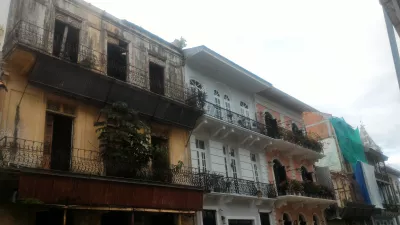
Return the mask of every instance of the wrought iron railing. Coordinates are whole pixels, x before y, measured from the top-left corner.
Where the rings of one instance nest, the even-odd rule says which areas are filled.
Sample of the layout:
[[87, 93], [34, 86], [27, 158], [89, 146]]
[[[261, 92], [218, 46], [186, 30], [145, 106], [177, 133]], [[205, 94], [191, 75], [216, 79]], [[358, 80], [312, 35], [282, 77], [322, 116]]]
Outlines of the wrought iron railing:
[[400, 204], [391, 204], [383, 203], [383, 207], [388, 211], [398, 213], [400, 212]]
[[[149, 74], [148, 68], [142, 69], [129, 64], [121, 65], [113, 60], [107, 60], [107, 55], [82, 44], [71, 44], [65, 43], [64, 50], [61, 52], [53, 50], [53, 46], [63, 39], [55, 37], [53, 31], [42, 28], [32, 23], [24, 21], [18, 21], [11, 31], [7, 33], [3, 48], [3, 55], [7, 55], [17, 44], [34, 50], [80, 66], [90, 70], [107, 76], [107, 67], [113, 67], [113, 69], [126, 74], [125, 79], [121, 80], [134, 86], [151, 92]], [[181, 102], [192, 107], [199, 108], [205, 104], [201, 102], [203, 96], [182, 84], [175, 83], [168, 80], [163, 80], [162, 93], [155, 91], [156, 94], [162, 95], [175, 101]], [[165, 77], [169, 77], [167, 74]]]
[[213, 103], [207, 102], [205, 107], [207, 115], [224, 121], [225, 122], [248, 129], [275, 139], [282, 139], [286, 141], [312, 150], [320, 153], [323, 149], [321, 142], [317, 141], [316, 138], [309, 137], [309, 135], [305, 132], [300, 130], [298, 133], [294, 133], [292, 130], [285, 128], [289, 125], [283, 123], [279, 124], [275, 128], [269, 125], [266, 125], [255, 120], [253, 120], [243, 115], [233, 112]]
[[274, 184], [272, 182], [271, 184], [242, 179], [231, 177], [227, 177], [218, 173], [215, 173], [207, 171], [205, 172], [200, 172], [199, 174], [201, 178], [201, 183], [203, 184], [205, 191], [222, 193], [226, 193], [242, 195], [250, 196], [265, 197], [272, 198], [277, 197]]
[[277, 186], [278, 194], [279, 196], [292, 195], [297, 195], [309, 197], [327, 199], [331, 200], [335, 200], [335, 195], [334, 191], [322, 185], [313, 182], [307, 181], [300, 181], [288, 179], [287, 180], [283, 182]]
[[243, 115], [233, 112], [215, 104], [208, 102], [207, 101], [205, 106], [206, 112], [204, 113], [210, 116], [224, 121], [225, 122], [251, 130], [262, 134], [267, 135], [266, 125], [251, 119]]
[[140, 181], [152, 183], [158, 183], [189, 186], [203, 189], [202, 175], [194, 172], [189, 168], [178, 166], [172, 166], [169, 168], [153, 168], [149, 167], [141, 168], [134, 168], [133, 164], [128, 162], [109, 160], [104, 160], [101, 156], [100, 152], [95, 150], [88, 150], [75, 148], [71, 149], [57, 149], [50, 152], [48, 146], [41, 142], [22, 139], [15, 139], [11, 137], [0, 138], [0, 168], [7, 169], [31, 169], [40, 170], [59, 171], [76, 174], [114, 178], [122, 178], [130, 180]]

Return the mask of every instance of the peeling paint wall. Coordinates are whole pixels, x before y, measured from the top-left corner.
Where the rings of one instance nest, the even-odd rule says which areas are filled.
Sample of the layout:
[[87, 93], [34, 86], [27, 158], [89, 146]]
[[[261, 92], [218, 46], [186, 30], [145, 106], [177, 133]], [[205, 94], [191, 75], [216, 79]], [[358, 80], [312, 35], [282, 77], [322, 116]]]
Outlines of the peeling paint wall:
[[[8, 26], [9, 30], [19, 21], [28, 22], [34, 26], [37, 26], [37, 33], [43, 36], [43, 41], [48, 51], [52, 51], [53, 33], [56, 19], [75, 27], [79, 29], [79, 47], [80, 55], [78, 60], [82, 61], [84, 56], [83, 51], [90, 51], [90, 54], [94, 54], [98, 60], [106, 59], [107, 51], [107, 41], [111, 39], [116, 39], [128, 43], [128, 61], [130, 72], [126, 82], [134, 83], [139, 81], [133, 77], [138, 73], [148, 74], [149, 68], [149, 61], [164, 66], [165, 76], [165, 81], [169, 81], [183, 86], [183, 74], [182, 70], [183, 58], [181, 51], [177, 49], [167, 42], [137, 26], [126, 21], [120, 20], [105, 12], [83, 1], [77, 0], [14, 0], [11, 5]], [[102, 62], [100, 68], [95, 68], [106, 72], [105, 62]]]

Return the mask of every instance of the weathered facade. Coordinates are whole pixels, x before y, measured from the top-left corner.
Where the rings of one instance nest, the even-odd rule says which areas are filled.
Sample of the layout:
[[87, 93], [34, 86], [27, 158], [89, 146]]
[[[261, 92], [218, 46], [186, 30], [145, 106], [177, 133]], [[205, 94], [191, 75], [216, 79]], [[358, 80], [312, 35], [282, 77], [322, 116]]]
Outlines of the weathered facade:
[[[66, 224], [79, 224], [112, 224], [116, 221], [129, 225], [133, 220], [147, 224], [162, 220], [169, 220], [173, 223], [191, 224], [194, 220], [194, 213], [202, 208], [203, 194], [199, 181], [189, 169], [175, 167], [163, 172], [170, 174], [168, 179], [158, 180], [148, 175], [136, 178], [108, 174], [106, 164], [110, 168], [109, 162], [103, 161], [99, 149], [99, 142], [94, 123], [103, 117], [99, 110], [112, 102], [122, 101], [138, 112], [140, 117], [151, 129], [151, 140], [161, 142], [169, 149], [170, 164], [182, 163], [190, 167], [190, 154], [185, 147], [189, 137], [189, 132], [203, 112], [198, 106], [197, 97], [184, 87], [183, 66], [183, 55], [181, 50], [151, 33], [129, 22], [118, 19], [99, 9], [81, 0], [11, 0], [3, 50], [4, 62], [2, 79], [9, 91], [0, 90], [0, 136], [1, 197], [2, 203], [13, 204], [13, 207], [1, 206], [0, 221], [11, 224], [42, 224], [38, 221], [50, 221], [55, 224]], [[32, 208], [28, 212], [30, 219], [18, 217], [19, 203], [28, 201], [40, 202], [42, 207]], [[90, 223], [82, 215], [82, 211], [87, 212], [92, 219]], [[127, 166], [120, 162], [114, 162], [113, 167]], [[148, 222], [149, 217], [159, 218]]]

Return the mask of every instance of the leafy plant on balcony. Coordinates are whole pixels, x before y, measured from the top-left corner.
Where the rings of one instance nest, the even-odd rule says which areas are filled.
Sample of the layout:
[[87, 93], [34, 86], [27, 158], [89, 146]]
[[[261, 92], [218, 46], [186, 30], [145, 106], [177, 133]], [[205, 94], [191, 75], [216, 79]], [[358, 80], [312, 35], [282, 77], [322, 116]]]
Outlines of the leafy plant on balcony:
[[106, 107], [100, 111], [104, 115], [103, 120], [95, 123], [96, 130], [99, 135], [101, 154], [107, 175], [113, 176], [132, 177], [139, 176], [143, 169], [147, 167], [151, 158], [151, 148], [149, 142], [149, 128], [141, 121], [139, 120], [138, 113], [129, 108], [127, 104], [122, 102], [116, 102]]
[[173, 175], [171, 169], [170, 171], [169, 157], [168, 150], [166, 147], [162, 146], [156, 146], [152, 148], [152, 155], [151, 159], [152, 159], [151, 163], [152, 167], [152, 173], [154, 180], [162, 182], [170, 183], [172, 180]]
[[207, 96], [206, 92], [202, 91], [194, 90], [196, 91], [191, 91], [189, 98], [186, 101], [186, 102], [189, 106], [196, 107], [200, 109], [204, 109], [206, 102]]

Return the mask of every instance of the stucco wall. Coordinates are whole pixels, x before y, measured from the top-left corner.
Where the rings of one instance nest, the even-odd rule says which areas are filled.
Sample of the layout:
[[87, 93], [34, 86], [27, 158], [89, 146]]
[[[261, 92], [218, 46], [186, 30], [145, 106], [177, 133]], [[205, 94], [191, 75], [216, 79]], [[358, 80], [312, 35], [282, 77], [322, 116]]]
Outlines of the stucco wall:
[[1, 1], [0, 2], [0, 51], [1, 51], [4, 41], [4, 36], [6, 31], [7, 25], [7, 20], [10, 3], [11, 0], [3, 0]]
[[323, 211], [320, 207], [307, 206], [296, 208], [293, 203], [279, 208], [275, 208], [275, 219], [277, 223], [275, 224], [283, 224], [283, 222], [280, 223], [280, 221], [278, 221], [283, 219], [283, 213], [287, 213], [290, 217], [292, 222], [296, 221], [295, 220], [299, 221], [299, 214], [303, 215], [306, 220], [307, 224], [313, 224], [313, 215], [316, 215], [319, 221], [318, 225], [326, 225]]
[[[215, 104], [214, 97], [214, 90], [218, 91], [220, 95], [221, 106], [225, 109], [224, 100], [224, 95], [229, 95], [230, 101], [231, 111], [240, 114], [240, 102], [242, 101], [247, 104], [248, 104], [249, 108], [249, 115], [251, 119], [255, 119], [255, 108], [253, 95], [239, 89], [231, 87], [223, 83], [219, 80], [210, 77], [205, 74], [203, 74], [195, 69], [192, 68], [186, 64], [185, 69], [186, 83], [189, 84], [190, 79], [194, 79], [203, 84], [204, 90], [207, 94], [207, 101]], [[227, 76], [227, 74], [222, 74], [224, 73], [220, 72], [220, 76]]]

